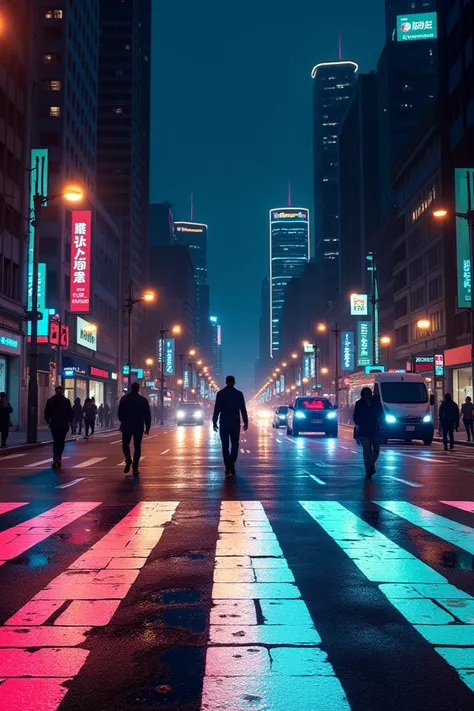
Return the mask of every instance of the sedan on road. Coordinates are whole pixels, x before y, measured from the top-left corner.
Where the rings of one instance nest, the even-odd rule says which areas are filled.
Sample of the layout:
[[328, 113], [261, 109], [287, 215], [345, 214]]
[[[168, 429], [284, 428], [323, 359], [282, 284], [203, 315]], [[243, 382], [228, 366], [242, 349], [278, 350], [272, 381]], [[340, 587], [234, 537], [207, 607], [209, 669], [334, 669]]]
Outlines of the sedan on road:
[[186, 424], [203, 425], [204, 421], [204, 411], [202, 407], [199, 403], [188, 403], [186, 402], [179, 405], [176, 411], [176, 418], [178, 426]]
[[322, 433], [328, 436], [337, 437], [338, 433], [337, 407], [332, 405], [329, 399], [325, 398], [311, 397], [300, 397], [295, 400], [294, 405], [289, 407], [288, 413], [287, 430], [287, 435], [298, 436], [303, 432]]
[[280, 406], [275, 409], [273, 418], [272, 427], [274, 428], [287, 427], [287, 417], [289, 408], [286, 406]]

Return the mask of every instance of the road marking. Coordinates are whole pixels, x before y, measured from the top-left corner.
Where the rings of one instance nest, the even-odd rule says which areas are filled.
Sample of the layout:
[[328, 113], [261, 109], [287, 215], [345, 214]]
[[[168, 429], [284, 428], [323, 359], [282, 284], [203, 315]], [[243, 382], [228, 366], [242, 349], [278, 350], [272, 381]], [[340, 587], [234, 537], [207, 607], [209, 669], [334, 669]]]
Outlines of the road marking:
[[0, 503], [0, 514], [7, 513], [11, 511], [21, 507], [27, 505], [28, 502], [16, 502], [12, 503]]
[[389, 479], [391, 479], [405, 484], [411, 487], [416, 488], [421, 488], [425, 485], [417, 483], [408, 481], [404, 479], [390, 475], [385, 475], [384, 478]]
[[121, 439], [110, 443], [112, 445], [118, 444], [123, 442], [122, 441]]
[[320, 463], [314, 463], [315, 465], [316, 466], [320, 468], [328, 468], [328, 465], [322, 462]]
[[357, 454], [358, 454], [358, 451], [356, 450], [350, 450], [352, 453]]
[[169, 452], [170, 450], [171, 449], [167, 449], [163, 451], [160, 456], [165, 454]]
[[449, 501], [445, 500], [440, 502], [441, 503], [451, 506], [470, 513], [474, 513], [474, 502], [468, 501]]
[[278, 443], [282, 443], [283, 441], [277, 438], [276, 440]]
[[[471, 689], [474, 669], [474, 642], [471, 611], [474, 604], [474, 598], [449, 583], [447, 579], [431, 567], [391, 540], [337, 502], [299, 501], [302, 506], [336, 543], [369, 581], [377, 584], [380, 591], [417, 632], [424, 638], [441, 657], [457, 671], [461, 680]], [[348, 531], [350, 535], [351, 546], [347, 547]]]
[[80, 468], [80, 469], [89, 467], [94, 465], [106, 459], [106, 457], [95, 457], [74, 466], [71, 468]]
[[153, 438], [157, 437], [157, 434], [153, 434], [155, 435], [150, 435], [145, 438], [148, 440], [149, 440]]
[[[55, 578], [0, 627], [0, 639], [2, 646], [11, 648], [1, 656], [3, 680], [0, 689], [0, 708], [9, 709], [40, 708], [57, 711], [67, 691], [64, 680], [72, 681], [79, 674], [89, 655], [89, 651], [80, 647], [86, 642], [86, 633], [109, 624], [121, 602], [127, 595], [164, 531], [163, 525], [171, 520], [178, 504], [174, 502], [140, 502], [120, 522], [63, 572]], [[38, 649], [33, 653], [40, 655], [31, 659], [27, 649], [30, 644]], [[19, 656], [23, 661], [24, 676], [18, 673]], [[46, 624], [52, 615], [57, 615], [54, 624]]]
[[60, 489], [63, 489], [71, 487], [83, 480], [85, 479], [85, 477], [81, 477], [81, 478], [74, 479], [74, 480], [68, 483], [60, 485], [54, 488]]
[[[123, 460], [116, 466], [120, 467], [125, 466], [125, 460]], [[146, 458], [145, 456], [141, 456], [140, 461], [141, 462]]]
[[16, 458], [28, 456], [27, 455], [26, 453], [22, 454], [13, 454], [5, 456], [1, 456], [0, 459], [0, 463], [4, 461]]
[[317, 483], [324, 486], [327, 486], [327, 483], [323, 481], [314, 475], [312, 474], [308, 475]]
[[[52, 459], [50, 456], [50, 458], [32, 463], [24, 466], [23, 468], [34, 468], [42, 466], [46, 464], [52, 464]], [[64, 459], [68, 459], [71, 457], [64, 457], [61, 459], [66, 460]]]
[[240, 452], [241, 450], [241, 454], [245, 454], [245, 450], [241, 448]]
[[246, 453], [249, 454], [252, 452], [250, 450], [246, 450]]

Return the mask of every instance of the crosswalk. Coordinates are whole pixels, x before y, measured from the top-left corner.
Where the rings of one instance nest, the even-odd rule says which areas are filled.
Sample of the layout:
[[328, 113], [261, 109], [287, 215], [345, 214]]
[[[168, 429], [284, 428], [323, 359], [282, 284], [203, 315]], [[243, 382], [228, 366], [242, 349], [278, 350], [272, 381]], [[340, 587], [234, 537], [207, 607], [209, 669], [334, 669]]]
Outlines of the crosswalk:
[[[339, 640], [326, 618], [334, 596], [343, 595], [344, 607], [338, 611], [338, 625], [360, 615], [369, 598], [374, 604], [374, 615], [368, 608], [363, 627], [358, 627], [363, 649], [371, 628], [384, 630], [385, 648], [380, 654], [391, 655], [391, 636], [397, 644], [404, 631], [414, 634], [428, 669], [433, 658], [455, 677], [458, 687], [448, 693], [471, 694], [474, 690], [474, 604], [472, 570], [454, 574], [435, 554], [436, 546], [474, 555], [474, 501], [443, 500], [416, 505], [404, 500], [353, 502], [303, 500], [288, 502], [226, 500], [205, 515], [212, 542], [195, 541], [194, 556], [213, 548], [209, 594], [202, 602], [208, 629], [200, 701], [202, 711], [234, 710], [299, 711], [323, 708], [327, 711], [348, 711], [357, 705], [350, 676], [351, 658], [344, 657], [345, 639]], [[168, 551], [192, 523], [188, 504], [172, 501], [142, 501], [112, 514], [105, 502], [70, 501], [38, 511], [38, 504], [20, 501], [0, 503], [0, 609], [3, 581], [15, 574], [15, 566], [30, 549], [41, 551], [51, 537], [62, 536], [69, 526], [90, 532], [92, 519], [101, 522], [91, 535], [74, 539], [63, 568], [55, 564], [54, 573], [33, 580], [31, 597], [0, 623], [0, 710], [57, 711], [85, 668], [101, 655], [100, 631], [112, 624], [122, 605], [146, 583], [156, 597], [168, 584], [153, 572], [157, 556], [167, 560]], [[345, 589], [319, 591], [329, 567], [344, 571]], [[154, 630], [149, 621], [135, 635], [147, 645]], [[313, 554], [306, 556], [301, 541], [306, 541]], [[381, 706], [364, 706], [371, 711], [380, 711]], [[384, 683], [373, 677], [371, 684]]]

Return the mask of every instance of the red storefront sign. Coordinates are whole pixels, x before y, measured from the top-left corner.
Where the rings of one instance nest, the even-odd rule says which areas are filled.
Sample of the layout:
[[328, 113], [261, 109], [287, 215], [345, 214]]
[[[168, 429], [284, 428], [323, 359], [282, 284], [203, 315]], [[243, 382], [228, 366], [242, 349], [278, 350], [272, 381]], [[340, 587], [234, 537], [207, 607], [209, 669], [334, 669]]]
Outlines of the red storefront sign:
[[91, 211], [72, 211], [71, 239], [70, 294], [70, 311], [77, 313], [86, 313], [90, 311], [90, 266], [91, 244]]
[[93, 376], [102, 378], [107, 379], [109, 378], [109, 372], [105, 370], [91, 366], [90, 369], [90, 375]]

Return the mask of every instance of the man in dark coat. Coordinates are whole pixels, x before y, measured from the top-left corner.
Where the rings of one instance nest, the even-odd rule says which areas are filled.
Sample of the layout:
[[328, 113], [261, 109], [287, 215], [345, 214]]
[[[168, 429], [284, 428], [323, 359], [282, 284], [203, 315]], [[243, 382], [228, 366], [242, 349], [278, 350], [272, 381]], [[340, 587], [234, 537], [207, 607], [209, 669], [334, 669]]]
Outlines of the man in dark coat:
[[5, 392], [0, 392], [0, 422], [1, 444], [1, 448], [7, 448], [7, 440], [11, 424], [10, 416], [13, 412], [13, 409], [7, 399], [7, 396]]
[[367, 478], [371, 478], [376, 470], [375, 465], [380, 453], [380, 434], [383, 411], [379, 398], [373, 395], [370, 387], [364, 387], [361, 391], [361, 397], [356, 403], [354, 410], [353, 419], [357, 429], [357, 436], [361, 444], [363, 451], [364, 462]]
[[[121, 424], [122, 438], [122, 447], [125, 460], [125, 467], [124, 472], [128, 473], [133, 463], [133, 475], [138, 477], [139, 471], [138, 467], [141, 455], [141, 447], [144, 431], [148, 436], [151, 425], [151, 413], [148, 400], [138, 393], [140, 388], [139, 383], [135, 382], [131, 384], [130, 392], [123, 396], [120, 401], [118, 411], [118, 417]], [[133, 436], [134, 448], [133, 461], [131, 456], [130, 443]]]
[[[242, 417], [245, 432], [248, 428], [248, 417], [243, 393], [235, 388], [235, 378], [232, 376], [227, 376], [226, 381], [226, 387], [217, 393], [213, 417], [213, 425], [216, 432], [219, 430], [222, 447], [226, 476], [235, 476], [236, 471], [235, 466], [238, 456], [241, 419]], [[229, 441], [230, 443], [230, 453], [229, 450]]]
[[48, 399], [45, 407], [44, 416], [45, 421], [49, 425], [53, 439], [53, 468], [60, 468], [62, 463], [62, 456], [64, 449], [66, 437], [69, 429], [73, 427], [73, 410], [69, 399], [64, 396], [64, 391], [62, 386], [58, 385], [55, 389], [55, 395]]
[[446, 393], [439, 409], [439, 422], [442, 430], [444, 450], [448, 451], [448, 434], [449, 436], [449, 449], [453, 451], [454, 445], [454, 429], [458, 430], [460, 417], [458, 405], [453, 400], [450, 393]]

